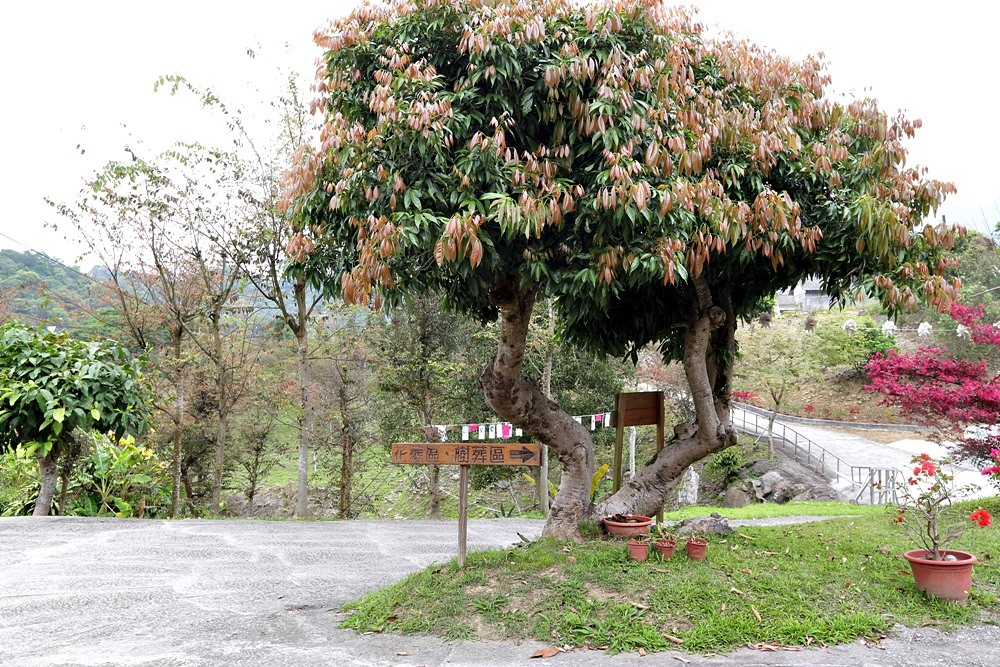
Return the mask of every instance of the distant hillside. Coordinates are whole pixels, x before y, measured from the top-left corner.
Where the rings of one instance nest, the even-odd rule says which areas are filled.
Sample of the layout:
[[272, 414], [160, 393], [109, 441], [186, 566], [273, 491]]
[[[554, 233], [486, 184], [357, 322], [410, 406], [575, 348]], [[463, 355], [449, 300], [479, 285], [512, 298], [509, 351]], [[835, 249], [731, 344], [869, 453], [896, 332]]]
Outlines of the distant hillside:
[[95, 317], [102, 308], [101, 298], [107, 296], [96, 280], [85, 276], [77, 269], [65, 266], [58, 261], [44, 254], [31, 251], [23, 253], [3, 248], [0, 252], [0, 319], [14, 319], [29, 325], [46, 324], [73, 330], [87, 330], [95, 327]]

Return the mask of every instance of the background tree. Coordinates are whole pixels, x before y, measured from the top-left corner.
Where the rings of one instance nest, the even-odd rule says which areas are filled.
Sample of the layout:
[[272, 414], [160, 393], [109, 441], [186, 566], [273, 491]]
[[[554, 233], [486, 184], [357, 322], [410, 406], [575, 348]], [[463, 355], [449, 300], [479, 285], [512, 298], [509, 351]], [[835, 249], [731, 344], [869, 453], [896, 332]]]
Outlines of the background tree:
[[[869, 292], [891, 309], [913, 306], [922, 298], [944, 305], [956, 287], [940, 276], [955, 231], [944, 227], [910, 231], [952, 188], [905, 166], [904, 140], [920, 125], [900, 116], [889, 120], [871, 99], [840, 104], [825, 96], [826, 72], [815, 57], [798, 64], [745, 42], [707, 39], [685, 13], [652, 1], [612, 2], [582, 6], [558, 0], [543, 4], [466, 2], [450, 0], [360, 8], [316, 37], [324, 52], [315, 106], [325, 118], [319, 146], [302, 152], [289, 177], [287, 199], [299, 229], [288, 250], [315, 262], [313, 275], [354, 303], [398, 303], [407, 293], [439, 292], [447, 306], [483, 321], [500, 318], [499, 348], [478, 381], [493, 411], [545, 443], [562, 464], [562, 480], [545, 529], [547, 534], [576, 536], [579, 522], [617, 511], [654, 512], [688, 465], [735, 442], [727, 414], [737, 322], [766, 297], [815, 274], [829, 295]], [[589, 490], [595, 463], [591, 434], [522, 374], [530, 316], [538, 297], [554, 296], [566, 341], [621, 356], [656, 341], [665, 357], [682, 362], [696, 411], [696, 422], [676, 427], [673, 442], [614, 496], [592, 507]]]
[[[419, 295], [387, 313], [384, 318], [373, 318], [371, 336], [374, 349], [374, 368], [380, 392], [403, 403], [411, 414], [416, 416], [420, 432], [404, 434], [434, 443], [442, 438], [434, 425], [462, 420], [462, 404], [459, 394], [451, 390], [466, 361], [462, 358], [469, 350], [468, 342], [474, 332], [468, 322], [455, 313], [442, 312], [440, 298], [435, 295]], [[440, 484], [440, 466], [429, 466], [429, 517], [439, 519], [443, 494]], [[397, 413], [393, 417], [412, 421]], [[400, 429], [395, 437], [404, 436]]]
[[144, 432], [148, 426], [147, 395], [141, 380], [141, 361], [133, 358], [122, 346], [111, 342], [89, 343], [75, 340], [66, 335], [31, 329], [14, 323], [0, 326], [0, 445], [7, 449], [23, 442], [38, 459], [41, 473], [41, 486], [34, 510], [34, 516], [48, 515], [54, 496], [60, 458], [68, 454], [78, 431], [93, 430], [114, 434], [116, 438]]
[[179, 510], [182, 485], [182, 449], [188, 409], [188, 387], [193, 357], [187, 347], [189, 325], [200, 316], [203, 294], [199, 271], [176, 238], [177, 231], [172, 223], [172, 205], [179, 197], [177, 186], [163, 168], [128, 151], [130, 159], [125, 162], [111, 161], [87, 180], [77, 201], [73, 205], [49, 202], [73, 228], [90, 255], [98, 262], [104, 285], [113, 296], [113, 307], [124, 328], [123, 332], [136, 348], [146, 353], [154, 371], [151, 380], [163, 377], [170, 388], [158, 387], [153, 393], [153, 406], [171, 421], [171, 466], [172, 488], [170, 516], [175, 516]]
[[239, 215], [229, 217], [211, 231], [220, 240], [219, 247], [245, 275], [249, 285], [268, 306], [275, 309], [282, 323], [288, 327], [295, 339], [299, 424], [296, 505], [296, 516], [306, 517], [308, 508], [308, 459], [313, 428], [309, 394], [310, 376], [309, 322], [317, 307], [324, 299], [324, 290], [307, 285], [307, 272], [289, 262], [285, 249], [292, 231], [285, 215], [278, 207], [280, 176], [296, 147], [304, 143], [314, 131], [300, 98], [295, 76], [286, 77], [286, 92], [271, 105], [280, 127], [277, 137], [265, 137], [264, 141], [255, 140], [243, 123], [239, 112], [230, 110], [219, 96], [209, 89], [202, 89], [180, 75], [162, 76], [156, 87], [167, 86], [173, 95], [181, 88], [197, 96], [204, 107], [219, 111], [226, 122], [234, 147], [226, 153], [226, 160], [239, 168], [233, 171], [236, 177], [218, 185], [229, 190], [239, 209]]
[[804, 327], [804, 319], [791, 314], [784, 314], [788, 318], [794, 318], [800, 326], [782, 330], [759, 326], [751, 327], [739, 335], [740, 361], [737, 366], [737, 373], [748, 389], [757, 389], [770, 397], [771, 407], [766, 434], [768, 439], [770, 456], [774, 457], [773, 426], [778, 413], [781, 409], [788, 389], [801, 383], [815, 380], [815, 362], [807, 352], [812, 334]]

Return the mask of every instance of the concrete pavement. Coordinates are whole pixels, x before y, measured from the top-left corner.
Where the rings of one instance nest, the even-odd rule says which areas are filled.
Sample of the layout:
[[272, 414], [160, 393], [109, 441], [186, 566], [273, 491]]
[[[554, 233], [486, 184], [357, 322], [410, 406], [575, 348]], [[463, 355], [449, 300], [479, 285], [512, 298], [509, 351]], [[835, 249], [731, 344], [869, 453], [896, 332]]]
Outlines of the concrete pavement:
[[[614, 665], [726, 665], [905, 666], [955, 665], [995, 667], [1000, 660], [1000, 627], [986, 626], [946, 635], [934, 629], [900, 629], [876, 646], [860, 644], [775, 653], [744, 649], [728, 655], [707, 657], [682, 653], [612, 656], [600, 651], [574, 651], [543, 660], [528, 657], [544, 645], [533, 642], [449, 642], [428, 636], [362, 635], [339, 629], [341, 604], [435, 562], [443, 562], [455, 556], [457, 527], [454, 521], [271, 522], [267, 521], [167, 521], [20, 517], [0, 519], [0, 665], [22, 667], [58, 665], [298, 665], [579, 665], [600, 667]], [[471, 520], [469, 528], [470, 549], [508, 545], [540, 534], [540, 520]]]

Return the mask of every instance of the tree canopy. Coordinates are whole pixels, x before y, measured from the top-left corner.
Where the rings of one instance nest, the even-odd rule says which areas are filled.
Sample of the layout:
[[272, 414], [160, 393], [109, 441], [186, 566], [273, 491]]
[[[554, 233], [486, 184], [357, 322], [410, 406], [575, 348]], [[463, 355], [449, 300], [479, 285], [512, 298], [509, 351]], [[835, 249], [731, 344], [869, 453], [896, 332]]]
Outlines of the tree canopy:
[[[687, 12], [650, 0], [598, 2], [584, 6], [565, 0], [538, 3], [419, 0], [362, 7], [315, 36], [325, 52], [318, 70], [316, 110], [325, 118], [318, 146], [302, 150], [289, 176], [286, 200], [299, 227], [288, 251], [311, 262], [314, 282], [338, 287], [348, 302], [396, 304], [403, 294], [439, 290], [447, 305], [485, 321], [499, 316], [512, 325], [506, 343], [521, 337], [521, 319], [539, 294], [555, 297], [564, 337], [580, 345], [619, 355], [657, 342], [668, 359], [683, 360], [699, 411], [700, 455], [728, 419], [715, 415], [727, 401], [736, 319], [771, 294], [814, 274], [828, 293], [844, 300], [858, 291], [877, 297], [891, 310], [914, 306], [921, 298], [941, 308], [953, 298], [958, 283], [943, 278], [956, 229], [919, 224], [953, 188], [906, 164], [903, 142], [921, 123], [885, 115], [871, 99], [838, 102], [825, 96], [829, 78], [818, 57], [797, 63], [745, 41], [709, 37]], [[521, 355], [501, 342], [493, 378], [508, 385], [495, 391], [484, 374], [484, 390], [493, 408], [527, 424], [538, 403], [519, 393]], [[535, 421], [527, 427], [542, 439], [558, 428]]]
[[315, 107], [327, 116], [321, 145], [294, 174], [291, 195], [305, 224], [292, 250], [328, 249], [329, 270], [351, 302], [433, 288], [445, 289], [451, 305], [482, 317], [496, 316], [486, 297], [499, 275], [555, 293], [572, 334], [611, 349], [670, 337], [672, 325], [685, 318], [694, 278], [704, 276], [713, 289], [732, 289], [739, 311], [808, 275], [819, 275], [832, 295], [864, 288], [891, 307], [915, 304], [920, 292], [940, 301], [948, 295], [936, 250], [951, 241], [950, 229], [926, 227], [920, 235], [910, 231], [952, 188], [904, 165], [903, 141], [920, 123], [886, 116], [871, 99], [841, 104], [823, 97], [828, 78], [819, 59], [796, 63], [746, 42], [706, 39], [688, 15], [657, 2], [626, 2], [578, 7], [569, 2], [519, 3], [416, 2], [363, 7], [316, 38], [326, 50]]

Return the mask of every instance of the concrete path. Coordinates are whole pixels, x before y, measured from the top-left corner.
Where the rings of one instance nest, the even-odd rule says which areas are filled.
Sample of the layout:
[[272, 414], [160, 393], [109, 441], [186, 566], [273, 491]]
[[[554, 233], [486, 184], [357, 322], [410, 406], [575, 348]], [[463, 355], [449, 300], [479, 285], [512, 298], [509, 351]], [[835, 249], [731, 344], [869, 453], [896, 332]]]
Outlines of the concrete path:
[[[874, 468], [889, 468], [903, 471], [909, 474], [913, 467], [911, 460], [913, 456], [923, 453], [939, 458], [949, 455], [947, 449], [939, 443], [913, 438], [902, 439], [893, 443], [883, 444], [867, 439], [863, 436], [832, 429], [827, 422], [820, 426], [809, 424], [805, 420], [785, 421], [778, 419], [775, 424], [776, 434], [795, 432], [833, 454], [850, 466], [864, 466]], [[996, 490], [982, 475], [980, 470], [968, 464], [963, 463], [952, 467], [957, 487], [967, 487], [971, 489], [964, 497], [982, 497], [996, 495]], [[737, 420], [744, 419], [744, 410], [734, 407]], [[848, 483], [837, 487], [846, 493], [850, 491]], [[844, 423], [842, 428], [851, 428], [851, 423]]]
[[[272, 522], [266, 521], [167, 521], [21, 517], [0, 519], [0, 666], [26, 667], [57, 665], [152, 665], [175, 666], [244, 665], [310, 666], [315, 665], [546, 665], [606, 667], [624, 665], [737, 665], [894, 666], [954, 665], [992, 667], [1000, 663], [1000, 627], [983, 627], [945, 635], [934, 629], [900, 629], [876, 646], [856, 643], [845, 646], [773, 653], [744, 649], [728, 655], [707, 657], [682, 653], [608, 655], [599, 651], [571, 651], [546, 660], [528, 657], [544, 645], [533, 642], [447, 642], [430, 636], [362, 635], [339, 629], [341, 604], [428, 565], [455, 557], [457, 525], [451, 521]], [[519, 543], [518, 532], [532, 539], [542, 530], [540, 520], [472, 520], [469, 531], [470, 549]]]

